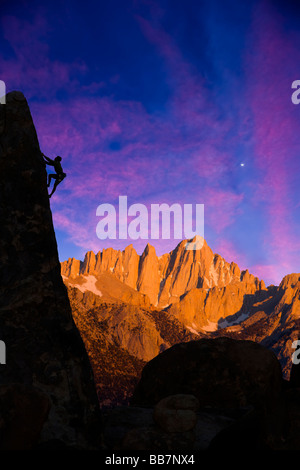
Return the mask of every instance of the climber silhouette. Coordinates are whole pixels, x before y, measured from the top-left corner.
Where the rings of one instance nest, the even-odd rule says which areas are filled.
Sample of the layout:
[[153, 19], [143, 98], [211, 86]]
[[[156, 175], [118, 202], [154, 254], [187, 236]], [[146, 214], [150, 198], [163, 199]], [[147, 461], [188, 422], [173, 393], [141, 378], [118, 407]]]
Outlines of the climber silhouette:
[[63, 179], [67, 176], [65, 172], [64, 174], [60, 161], [61, 163], [62, 157], [58, 156], [53, 160], [46, 156], [42, 153], [42, 155], [46, 164], [53, 166], [56, 172], [56, 174], [49, 174], [48, 177], [48, 182], [47, 187], [49, 187], [52, 179], [56, 180], [55, 181], [52, 191], [49, 196], [50, 199], [51, 197], [55, 191], [59, 183], [63, 181]]

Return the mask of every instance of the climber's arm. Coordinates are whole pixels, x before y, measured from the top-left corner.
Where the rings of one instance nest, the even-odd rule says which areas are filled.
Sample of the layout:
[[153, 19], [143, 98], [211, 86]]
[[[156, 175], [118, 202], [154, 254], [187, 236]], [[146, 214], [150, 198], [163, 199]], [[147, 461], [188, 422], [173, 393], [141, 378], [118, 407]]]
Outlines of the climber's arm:
[[43, 158], [44, 156], [44, 162], [45, 160], [46, 164], [53, 166], [54, 166], [54, 161], [48, 157], [46, 156], [42, 153]]

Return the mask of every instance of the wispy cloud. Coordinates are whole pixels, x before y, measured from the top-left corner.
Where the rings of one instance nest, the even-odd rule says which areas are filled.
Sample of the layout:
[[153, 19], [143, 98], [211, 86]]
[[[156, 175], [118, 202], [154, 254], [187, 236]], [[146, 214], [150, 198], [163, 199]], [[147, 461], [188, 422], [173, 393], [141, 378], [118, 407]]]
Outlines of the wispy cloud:
[[79, 86], [78, 78], [73, 77], [86, 73], [87, 67], [83, 61], [79, 61], [72, 63], [68, 63], [57, 60], [50, 59], [49, 54], [49, 47], [47, 43], [47, 37], [50, 29], [45, 17], [37, 13], [34, 18], [30, 21], [13, 16], [4, 16], [1, 18], [2, 32], [4, 37], [13, 51], [13, 55], [8, 58], [0, 57], [0, 61], [1, 73], [7, 85], [8, 89], [26, 89], [26, 94], [27, 98], [49, 99], [54, 98], [58, 90], [66, 89], [70, 93]]
[[[95, 232], [75, 231], [73, 224], [83, 210], [90, 223], [96, 221], [92, 215], [98, 204], [105, 202], [115, 202], [120, 194], [128, 195], [131, 203], [139, 201], [149, 206], [153, 202], [182, 202], [184, 197], [186, 202], [207, 204], [206, 222], [219, 233], [235, 222], [244, 195], [224, 186], [224, 176], [234, 160], [229, 148], [224, 147], [225, 135], [232, 124], [218, 118], [218, 108], [213, 105], [203, 83], [203, 79], [183, 57], [180, 50], [172, 38], [157, 23], [155, 28], [145, 19], [138, 17], [138, 21], [145, 36], [158, 51], [165, 63], [169, 78], [170, 97], [164, 109], [149, 114], [140, 101], [118, 100], [108, 96], [99, 96], [92, 99], [77, 96], [63, 104], [54, 100], [44, 103], [34, 103], [32, 111], [36, 121], [42, 147], [45, 153], [65, 155], [64, 163], [68, 175], [60, 192], [67, 191], [69, 195], [64, 204], [66, 208], [75, 208], [62, 218], [59, 194], [52, 203], [58, 226], [70, 233], [74, 243], [85, 245], [89, 232], [91, 245], [95, 242]], [[161, 241], [161, 250], [173, 248], [178, 242]], [[113, 152], [110, 146], [115, 141], [118, 147]], [[196, 180], [201, 177], [201, 186]], [[81, 223], [85, 225], [84, 216]]]
[[[51, 201], [55, 224], [76, 246], [97, 251], [103, 246], [121, 247], [121, 243], [108, 241], [100, 244], [96, 237], [96, 207], [103, 202], [116, 203], [119, 195], [128, 195], [129, 204], [140, 202], [149, 207], [151, 203], [205, 203], [205, 232], [211, 235], [216, 250], [229, 261], [235, 261], [244, 266], [252, 265], [257, 275], [278, 281], [282, 271], [294, 270], [297, 259], [300, 265], [298, 237], [299, 226], [294, 217], [295, 197], [299, 139], [297, 112], [290, 99], [290, 84], [297, 76], [299, 32], [286, 33], [282, 18], [266, 2], [256, 3], [247, 36], [247, 48], [244, 52], [244, 77], [224, 69], [225, 59], [218, 62], [218, 73], [238, 86], [226, 97], [215, 89], [223, 84], [208, 82], [205, 73], [186, 54], [176, 34], [172, 34], [164, 21], [165, 11], [154, 2], [146, 1], [150, 13], [134, 16], [140, 35], [161, 65], [163, 85], [168, 91], [162, 105], [149, 111], [141, 96], [114, 94], [109, 86], [119, 86], [124, 78], [121, 71], [109, 77], [98, 74], [99, 81], [90, 74], [89, 63], [80, 59], [60, 60], [51, 54], [51, 25], [39, 9], [31, 19], [24, 20], [15, 16], [2, 17], [2, 33], [12, 53], [0, 56], [0, 67], [8, 89], [21, 89], [28, 98], [43, 153], [50, 156], [61, 155], [67, 176]], [[257, 245], [247, 233], [247, 253], [242, 252], [242, 244], [235, 243], [241, 232], [245, 235], [240, 219], [248, 213], [252, 216], [261, 244], [257, 262], [253, 262]], [[177, 240], [153, 242], [158, 253], [169, 251], [176, 246]], [[250, 162], [242, 177], [237, 169], [238, 161], [245, 154]], [[140, 251], [147, 242], [141, 239], [134, 244]], [[262, 226], [258, 228], [258, 220], [264, 220]]]
[[[266, 217], [268, 221], [267, 230], [264, 235], [265, 247], [268, 251], [271, 258], [277, 261], [279, 275], [275, 276], [274, 269], [266, 266], [266, 276], [272, 274], [277, 280], [282, 273], [282, 266], [288, 272], [295, 264], [295, 252], [299, 243], [295, 234], [295, 225], [292, 215], [294, 208], [293, 198], [296, 196], [292, 189], [298, 157], [299, 140], [298, 135], [298, 120], [290, 98], [291, 94], [291, 84], [297, 72], [297, 68], [295, 64], [299, 63], [300, 55], [296, 45], [300, 39], [300, 35], [294, 32], [291, 36], [283, 27], [283, 19], [267, 2], [263, 2], [256, 7], [253, 19], [249, 48], [252, 52], [247, 54], [247, 96], [253, 119], [253, 158], [257, 171], [257, 179], [253, 193], [256, 205], [259, 201], [266, 206]], [[298, 253], [297, 258], [300, 265], [300, 258]]]

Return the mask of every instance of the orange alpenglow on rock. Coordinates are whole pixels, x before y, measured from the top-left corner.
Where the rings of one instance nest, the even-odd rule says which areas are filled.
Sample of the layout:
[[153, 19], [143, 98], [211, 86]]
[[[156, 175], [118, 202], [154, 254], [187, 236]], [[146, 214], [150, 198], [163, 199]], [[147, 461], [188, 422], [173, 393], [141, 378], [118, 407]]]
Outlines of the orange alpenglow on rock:
[[[239, 312], [243, 305], [245, 296], [267, 291], [264, 283], [247, 271], [241, 272], [237, 264], [226, 262], [219, 254], [214, 254], [204, 239], [200, 250], [186, 250], [187, 240], [182, 240], [173, 251], [158, 257], [153, 246], [148, 243], [140, 257], [131, 244], [122, 251], [109, 248], [97, 253], [87, 252], [83, 262], [72, 258], [61, 263], [61, 271], [64, 278], [68, 278], [69, 283], [79, 275], [84, 276], [91, 275], [98, 276], [104, 273], [109, 273], [126, 285], [147, 296], [154, 307], [169, 309], [172, 314], [188, 327], [197, 330], [202, 328], [208, 330], [217, 329], [219, 322]], [[188, 242], [196, 241], [196, 237]]]

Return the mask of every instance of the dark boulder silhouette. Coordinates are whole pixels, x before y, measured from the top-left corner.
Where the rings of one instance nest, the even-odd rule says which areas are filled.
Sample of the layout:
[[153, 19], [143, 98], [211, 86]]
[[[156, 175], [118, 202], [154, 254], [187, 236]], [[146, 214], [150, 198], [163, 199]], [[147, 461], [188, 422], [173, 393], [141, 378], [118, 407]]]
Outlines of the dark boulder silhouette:
[[[5, 342], [7, 357], [5, 364], [0, 365], [0, 396], [7, 397], [7, 387], [11, 387], [22, 403], [20, 386], [26, 386], [26, 396], [43, 395], [40, 419], [36, 418], [38, 432], [32, 431], [33, 439], [27, 439], [25, 427], [23, 439], [18, 426], [18, 414], [21, 407], [13, 401], [0, 400], [0, 421], [4, 427], [0, 433], [0, 450], [6, 447], [4, 436], [8, 428], [15, 426], [18, 433], [15, 443], [15, 448], [31, 448], [53, 444], [74, 448], [98, 448], [100, 441], [100, 416], [92, 372], [84, 345], [73, 321], [67, 293], [60, 274], [60, 266], [47, 189], [47, 176], [35, 129], [26, 99], [21, 92], [10, 92], [6, 98], [6, 104], [0, 106], [0, 316], [0, 340]], [[14, 448], [14, 441], [11, 434], [9, 444], [10, 448]], [[34, 408], [33, 400], [24, 400], [25, 406], [27, 402]]]
[[274, 353], [262, 346], [251, 341], [237, 340], [225, 337], [210, 339], [203, 338], [199, 340], [175, 345], [162, 353], [146, 364], [132, 398], [132, 405], [139, 406], [154, 406], [161, 400], [171, 395], [178, 394], [191, 394], [196, 397], [202, 410], [208, 409], [221, 410], [223, 414], [227, 415], [255, 413], [255, 420], [260, 436], [260, 442], [262, 446], [277, 446], [284, 434], [285, 424], [285, 412], [282, 375], [280, 364]]

